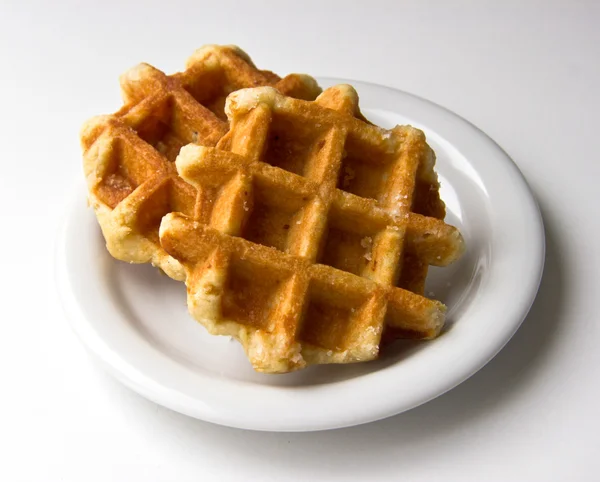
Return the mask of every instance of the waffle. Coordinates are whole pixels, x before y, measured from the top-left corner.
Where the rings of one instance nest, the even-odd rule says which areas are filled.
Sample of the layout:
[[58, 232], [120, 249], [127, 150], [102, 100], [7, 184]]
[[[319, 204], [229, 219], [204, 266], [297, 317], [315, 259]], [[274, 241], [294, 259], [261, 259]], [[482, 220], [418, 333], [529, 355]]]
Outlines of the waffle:
[[427, 265], [445, 266], [459, 257], [465, 247], [458, 229], [443, 223], [444, 209], [434, 168], [435, 158], [421, 131], [405, 125], [387, 131], [360, 120], [357, 94], [351, 86], [341, 85], [327, 89], [313, 102], [293, 99], [269, 87], [239, 90], [227, 98], [226, 110], [232, 128], [214, 147], [189, 145], [182, 148], [176, 162], [179, 175], [198, 190], [201, 208], [196, 218], [176, 211], [165, 216], [160, 225], [160, 238], [163, 248], [182, 264], [187, 273], [188, 306], [192, 315], [213, 334], [234, 336], [241, 342], [255, 370], [273, 373], [293, 371], [312, 364], [360, 362], [377, 358], [384, 326], [397, 334], [418, 338], [435, 338], [444, 323], [445, 305], [422, 296], [421, 278]]
[[206, 46], [196, 51], [187, 62], [186, 71], [169, 76], [147, 64], [140, 64], [124, 74], [120, 80], [125, 106], [113, 115], [95, 117], [85, 123], [80, 137], [84, 154], [84, 169], [88, 184], [89, 200], [95, 211], [109, 251], [115, 258], [132, 263], [152, 263], [174, 279], [183, 280], [185, 273], [180, 263], [168, 255], [159, 244], [158, 228], [162, 215], [175, 210], [193, 217], [196, 209], [196, 190], [179, 178], [173, 163], [182, 146], [192, 142], [213, 147], [228, 130], [228, 123], [223, 109], [226, 96], [238, 88], [270, 85], [293, 97], [313, 100], [321, 91], [315, 80], [308, 76], [293, 74], [282, 79], [271, 72], [258, 70], [247, 55], [237, 47]]

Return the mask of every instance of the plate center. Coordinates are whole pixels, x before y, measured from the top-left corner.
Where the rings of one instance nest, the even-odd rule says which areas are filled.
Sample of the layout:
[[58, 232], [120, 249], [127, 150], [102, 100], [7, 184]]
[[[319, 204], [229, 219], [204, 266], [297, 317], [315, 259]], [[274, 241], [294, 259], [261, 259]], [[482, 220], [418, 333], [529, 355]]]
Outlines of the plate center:
[[[408, 357], [418, 356], [422, 351], [433, 349], [436, 342], [398, 342], [388, 347], [381, 359], [374, 362], [339, 366], [314, 366], [296, 373], [276, 376], [256, 373], [250, 365], [240, 345], [230, 338], [209, 335], [201, 324], [192, 319], [187, 310], [185, 284], [172, 280], [149, 265], [131, 265], [110, 259], [109, 276], [112, 295], [134, 328], [156, 349], [192, 370], [207, 372], [213, 376], [265, 385], [290, 386], [302, 386], [337, 382], [365, 375], [397, 363]], [[376, 124], [388, 128], [398, 124], [410, 124], [423, 130], [437, 157], [436, 167], [441, 183], [441, 195], [447, 206], [446, 222], [459, 228], [465, 237], [467, 251], [461, 260], [446, 268], [431, 268], [426, 287], [427, 296], [444, 302], [449, 308], [447, 319], [448, 330], [454, 330], [454, 320], [460, 318], [461, 312], [480, 289], [481, 273], [489, 259], [489, 227], [480, 220], [488, 218], [486, 212], [488, 201], [480, 180], [468, 160], [447, 141], [433, 131], [413, 120], [388, 111], [364, 109], [366, 116]]]

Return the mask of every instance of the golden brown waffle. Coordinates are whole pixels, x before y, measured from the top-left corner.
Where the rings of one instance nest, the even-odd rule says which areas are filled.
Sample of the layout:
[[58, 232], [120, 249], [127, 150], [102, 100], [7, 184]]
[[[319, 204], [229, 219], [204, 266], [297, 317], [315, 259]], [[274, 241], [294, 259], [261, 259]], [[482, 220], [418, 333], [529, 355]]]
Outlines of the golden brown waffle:
[[173, 162], [182, 146], [192, 142], [212, 146], [228, 131], [228, 124], [223, 110], [224, 100], [229, 93], [240, 88], [267, 85], [273, 86], [290, 96], [312, 100], [321, 92], [315, 80], [308, 76], [293, 74], [282, 79], [273, 73], [256, 69], [248, 56], [237, 47], [206, 46], [200, 49], [188, 60], [185, 71], [169, 76], [147, 64], [141, 64], [126, 72], [120, 79], [125, 106], [113, 115], [96, 117], [85, 123], [80, 137], [84, 153], [84, 168], [89, 190], [89, 200], [96, 213], [110, 253], [117, 259], [137, 263], [151, 262], [173, 278], [183, 280], [185, 276], [183, 268], [161, 248], [158, 237], [158, 227], [162, 216], [174, 210], [193, 217], [195, 211], [196, 190], [178, 177]]
[[377, 357], [384, 325], [412, 337], [429, 338], [436, 336], [444, 323], [445, 305], [412, 292], [411, 270], [422, 276], [421, 264], [444, 266], [458, 258], [465, 247], [459, 231], [436, 217], [423, 216], [423, 211], [443, 217], [445, 207], [439, 198], [434, 155], [421, 131], [408, 126], [384, 130], [358, 119], [358, 97], [352, 86], [342, 85], [328, 89], [313, 102], [291, 99], [268, 87], [239, 90], [228, 97], [226, 109], [232, 127], [215, 148], [189, 145], [182, 148], [176, 162], [180, 176], [198, 189], [201, 208], [196, 219], [181, 213], [171, 213], [162, 219], [159, 236], [164, 249], [182, 264], [187, 273], [188, 305], [193, 316], [213, 334], [234, 336], [241, 342], [255, 369], [266, 372], [285, 372], [320, 363], [344, 363], [370, 360]]

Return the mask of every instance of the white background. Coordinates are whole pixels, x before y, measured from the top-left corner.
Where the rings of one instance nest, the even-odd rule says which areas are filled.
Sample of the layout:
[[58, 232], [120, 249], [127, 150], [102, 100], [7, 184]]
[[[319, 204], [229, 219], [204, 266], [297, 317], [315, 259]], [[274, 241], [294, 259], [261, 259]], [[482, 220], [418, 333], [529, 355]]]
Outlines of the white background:
[[[600, 481], [600, 388], [599, 251], [599, 212], [600, 8], [591, 2], [360, 2], [360, 7], [347, 2], [200, 2], [18, 2], [0, 4], [0, 184], [2, 272], [0, 298], [0, 480], [65, 481], [311, 480]], [[547, 246], [546, 268], [539, 295], [524, 325], [501, 353], [474, 377], [444, 396], [400, 416], [363, 426], [327, 432], [299, 434], [254, 433], [211, 425], [168, 411], [126, 390], [95, 366], [70, 330], [59, 305], [53, 281], [54, 241], [65, 203], [82, 176], [78, 134], [81, 123], [92, 115], [114, 111], [120, 106], [117, 75], [143, 60], [171, 73], [182, 68], [187, 55], [205, 43], [235, 43], [248, 51], [258, 65], [281, 73], [304, 72], [383, 83], [420, 95], [457, 112], [493, 137], [517, 162], [539, 200], [546, 224]]]

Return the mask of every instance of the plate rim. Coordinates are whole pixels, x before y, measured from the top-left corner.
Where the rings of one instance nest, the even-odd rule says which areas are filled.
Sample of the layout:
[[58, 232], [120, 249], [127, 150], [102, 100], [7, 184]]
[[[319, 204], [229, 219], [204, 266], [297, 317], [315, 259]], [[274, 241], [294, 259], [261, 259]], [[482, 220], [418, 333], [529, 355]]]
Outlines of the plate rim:
[[[329, 417], [318, 416], [308, 420], [300, 418], [292, 419], [285, 417], [275, 420], [263, 416], [253, 420], [243, 419], [233, 413], [216, 413], [201, 400], [181, 393], [175, 393], [172, 388], [158, 382], [151, 374], [143, 373], [111, 347], [88, 323], [85, 309], [80, 304], [70, 287], [66, 248], [68, 239], [69, 224], [82, 201], [82, 191], [87, 192], [82, 185], [71, 199], [60, 227], [55, 250], [55, 278], [60, 300], [71, 326], [89, 352], [93, 354], [116, 379], [141, 395], [159, 404], [184, 414], [210, 422], [237, 428], [271, 431], [306, 431], [332, 429], [362, 424], [381, 419], [412, 409], [443, 394], [460, 384], [485, 366], [509, 341], [525, 319], [534, 301], [542, 278], [545, 253], [545, 236], [542, 216], [536, 199], [524, 176], [509, 155], [489, 136], [475, 125], [448, 109], [434, 102], [389, 86], [368, 82], [330, 77], [316, 77], [320, 84], [348, 83], [358, 87], [363, 86], [375, 89], [383, 89], [393, 95], [398, 95], [442, 112], [453, 120], [471, 129], [474, 135], [484, 139], [488, 146], [498, 151], [498, 158], [503, 158], [513, 170], [513, 178], [519, 180], [522, 194], [529, 201], [522, 211], [529, 210], [529, 219], [537, 238], [531, 260], [532, 269], [527, 292], [523, 291], [518, 318], [512, 322], [502, 338], [497, 341], [485, 357], [481, 356], [477, 363], [469, 364], [453, 376], [438, 383], [436, 390], [429, 390], [427, 396], [421, 396], [392, 407], [372, 413], [345, 415], [329, 413]], [[261, 387], [252, 391], [271, 393], [284, 391], [289, 393], [290, 387]], [[246, 382], [229, 381], [229, 384], [240, 385]], [[307, 388], [296, 388], [295, 391], [303, 391]], [[225, 395], [231, 389], [224, 389]]]

